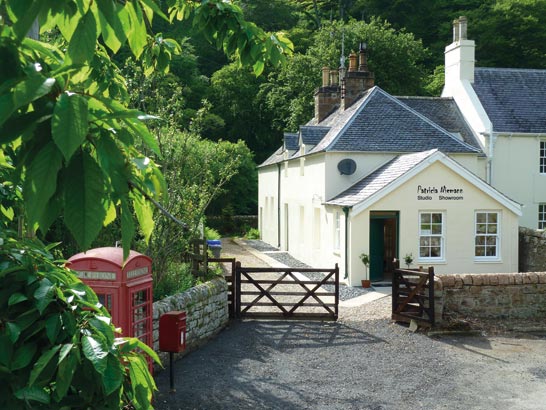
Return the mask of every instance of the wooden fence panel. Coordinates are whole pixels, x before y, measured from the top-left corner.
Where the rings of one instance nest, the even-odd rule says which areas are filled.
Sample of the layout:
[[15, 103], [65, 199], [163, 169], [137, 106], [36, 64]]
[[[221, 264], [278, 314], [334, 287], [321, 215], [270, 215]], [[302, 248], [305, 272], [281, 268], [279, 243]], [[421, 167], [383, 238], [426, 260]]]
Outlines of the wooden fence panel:
[[[262, 268], [242, 267], [238, 261], [235, 268], [236, 305], [236, 316], [241, 317], [297, 319], [314, 319], [337, 320], [339, 301], [339, 269], [336, 263], [335, 269], [295, 268]], [[321, 273], [325, 275], [323, 279], [315, 280], [304, 278], [296, 273], [307, 273], [306, 272]], [[323, 287], [327, 287], [326, 291]]]
[[393, 274], [392, 289], [392, 319], [398, 321], [410, 323], [413, 319], [422, 326], [434, 326], [434, 271], [433, 267], [428, 267], [428, 273], [416, 270], [395, 269]]

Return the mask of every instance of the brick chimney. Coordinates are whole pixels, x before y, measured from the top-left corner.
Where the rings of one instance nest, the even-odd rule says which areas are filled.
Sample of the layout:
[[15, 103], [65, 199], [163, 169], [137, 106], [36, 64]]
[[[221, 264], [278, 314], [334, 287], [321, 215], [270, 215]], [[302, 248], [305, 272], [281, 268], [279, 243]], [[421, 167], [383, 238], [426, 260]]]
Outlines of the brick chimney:
[[315, 99], [315, 118], [318, 123], [322, 121], [339, 106], [341, 97], [341, 88], [339, 84], [339, 75], [337, 70], [332, 70], [327, 67], [322, 67], [322, 86], [318, 88], [314, 95]]
[[342, 96], [341, 105], [342, 109], [348, 108], [368, 90], [374, 86], [374, 74], [368, 70], [366, 51], [366, 43], [360, 43], [360, 48], [358, 57], [355, 53], [351, 53], [349, 57], [349, 68], [342, 82]]

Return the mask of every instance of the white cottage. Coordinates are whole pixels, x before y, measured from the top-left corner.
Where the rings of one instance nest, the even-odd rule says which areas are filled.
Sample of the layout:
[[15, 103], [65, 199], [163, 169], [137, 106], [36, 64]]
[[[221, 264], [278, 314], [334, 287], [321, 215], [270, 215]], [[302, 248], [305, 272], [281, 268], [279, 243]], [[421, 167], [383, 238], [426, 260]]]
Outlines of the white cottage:
[[373, 84], [373, 74], [367, 70], [365, 50], [360, 50], [360, 56], [351, 55], [347, 73], [323, 69], [323, 85], [315, 93], [315, 117], [295, 134], [285, 133], [284, 144], [259, 167], [259, 225], [263, 240], [287, 251], [313, 266], [330, 266], [338, 262], [348, 284], [355, 286], [366, 277], [366, 269], [359, 259], [362, 253], [370, 255], [369, 275], [373, 282], [387, 278], [393, 267], [393, 260], [412, 254], [415, 265], [433, 265], [437, 273], [460, 272], [517, 272], [518, 260], [518, 221], [522, 206], [486, 182], [490, 164], [481, 139], [465, 119], [454, 98], [393, 97]]
[[445, 85], [442, 96], [453, 98], [476, 136], [481, 147], [487, 158], [485, 180], [512, 198], [523, 204], [520, 225], [536, 229], [546, 229], [546, 70], [502, 68], [483, 68], [475, 67], [475, 41], [467, 39], [467, 22], [464, 16], [454, 22], [453, 41], [445, 50]]

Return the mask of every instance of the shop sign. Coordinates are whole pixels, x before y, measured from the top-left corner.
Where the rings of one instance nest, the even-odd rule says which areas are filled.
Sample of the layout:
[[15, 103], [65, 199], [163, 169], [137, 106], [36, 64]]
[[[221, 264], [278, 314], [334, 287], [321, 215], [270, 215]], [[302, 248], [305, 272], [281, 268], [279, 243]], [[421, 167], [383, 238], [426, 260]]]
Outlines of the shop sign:
[[449, 187], [445, 185], [439, 186], [427, 186], [417, 185], [417, 200], [422, 201], [430, 201], [434, 200], [447, 201], [459, 201], [464, 199], [464, 193], [463, 188], [459, 187]]

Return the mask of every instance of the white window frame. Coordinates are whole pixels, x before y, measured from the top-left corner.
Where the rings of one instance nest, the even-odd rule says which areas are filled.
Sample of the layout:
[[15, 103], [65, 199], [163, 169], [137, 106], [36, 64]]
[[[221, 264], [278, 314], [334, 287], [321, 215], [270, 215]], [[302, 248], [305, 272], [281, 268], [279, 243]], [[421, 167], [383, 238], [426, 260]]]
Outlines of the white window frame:
[[539, 172], [542, 174], [546, 174], [546, 140], [540, 140], [539, 145]]
[[334, 251], [339, 252], [341, 247], [341, 216], [339, 211], [334, 212], [334, 240], [333, 247]]
[[[428, 211], [419, 211], [418, 218], [418, 261], [423, 262], [445, 262], [445, 246], [446, 224], [446, 215], [445, 211]], [[433, 238], [440, 238], [440, 256], [421, 256], [422, 239], [429, 238], [430, 241]], [[433, 232], [433, 228], [432, 215], [441, 215], [441, 224], [440, 222], [441, 232]], [[422, 223], [422, 217], [426, 215], [430, 215], [430, 231], [422, 230], [422, 225], [427, 222]], [[427, 245], [428, 248], [432, 249], [433, 245]]]
[[538, 229], [541, 230], [545, 230], [546, 228], [546, 203], [539, 203], [538, 206]]
[[[475, 210], [474, 227], [474, 256], [476, 261], [499, 261], [501, 258], [501, 212], [497, 210]], [[488, 238], [495, 238], [495, 255], [477, 255], [478, 246], [481, 248], [485, 248], [487, 253], [487, 247], [492, 246], [487, 244]], [[479, 225], [485, 225], [485, 232], [478, 232], [478, 215], [485, 214], [486, 218], [485, 222], [480, 221]], [[489, 222], [489, 214], [496, 214], [496, 223]], [[478, 238], [483, 238], [485, 238], [485, 244], [478, 244]], [[495, 229], [489, 228], [495, 225]]]

